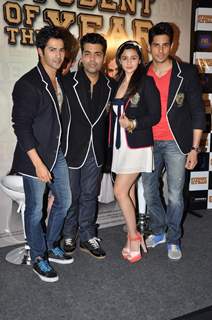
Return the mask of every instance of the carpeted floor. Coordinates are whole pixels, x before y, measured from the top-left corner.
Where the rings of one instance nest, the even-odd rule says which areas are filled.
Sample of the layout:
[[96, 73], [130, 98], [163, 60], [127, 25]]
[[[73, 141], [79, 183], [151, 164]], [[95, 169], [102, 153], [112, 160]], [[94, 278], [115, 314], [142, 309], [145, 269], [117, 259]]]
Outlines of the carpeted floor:
[[77, 250], [74, 254], [75, 262], [71, 265], [64, 266], [60, 265], [54, 265], [60, 276], [59, 282], [50, 284], [42, 282], [31, 270], [30, 266], [18, 266], [7, 263], [4, 259], [5, 255], [11, 248], [7, 247], [0, 249], [0, 320], [61, 320], [116, 320], [134, 319], [145, 320], [169, 320], [212, 305], [212, 210], [203, 211], [203, 218], [197, 218], [189, 215], [184, 223], [185, 234], [182, 242], [183, 248], [183, 260], [176, 262], [168, 260], [167, 256], [166, 245], [162, 245], [154, 249], [150, 249], [148, 254], [144, 256], [142, 261], [132, 265], [121, 259], [120, 253], [126, 235], [123, 231], [121, 226], [100, 230], [100, 235], [103, 239], [104, 247], [108, 253], [105, 260], [99, 261], [88, 255]]

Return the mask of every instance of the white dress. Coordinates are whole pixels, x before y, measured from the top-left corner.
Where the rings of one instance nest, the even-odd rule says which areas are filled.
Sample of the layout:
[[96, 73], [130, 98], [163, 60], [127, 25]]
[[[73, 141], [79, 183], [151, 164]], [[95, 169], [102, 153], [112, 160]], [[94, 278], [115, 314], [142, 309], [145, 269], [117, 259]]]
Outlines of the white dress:
[[123, 113], [124, 105], [123, 100], [119, 99], [114, 99], [113, 110], [115, 112], [116, 116], [113, 141], [113, 151], [112, 168], [112, 172], [119, 174], [125, 174], [145, 172], [150, 172], [154, 169], [153, 150], [152, 146], [148, 147], [140, 148], [130, 148], [127, 144], [125, 129], [121, 127], [120, 130], [120, 137], [121, 145], [117, 150], [116, 146], [117, 126], [118, 117], [117, 116], [118, 112], [118, 108], [121, 108], [121, 114]]

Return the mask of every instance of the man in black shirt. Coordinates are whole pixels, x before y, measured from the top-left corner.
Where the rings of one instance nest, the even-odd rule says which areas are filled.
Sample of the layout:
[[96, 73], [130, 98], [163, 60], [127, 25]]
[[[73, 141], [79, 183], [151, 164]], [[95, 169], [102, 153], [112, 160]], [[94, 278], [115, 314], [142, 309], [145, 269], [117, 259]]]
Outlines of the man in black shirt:
[[[14, 131], [17, 137], [17, 142], [13, 158], [12, 171], [22, 175], [25, 195], [25, 226], [27, 241], [30, 247], [30, 252], [33, 270], [43, 282], [56, 282], [59, 278], [57, 273], [49, 262], [53, 262], [61, 264], [69, 264], [73, 262], [73, 258], [64, 254], [64, 252], [59, 246], [59, 242], [64, 219], [71, 204], [71, 196], [67, 164], [63, 154], [67, 144], [66, 133], [70, 125], [70, 112], [66, 95], [63, 89], [58, 70], [61, 66], [64, 60], [65, 52], [63, 31], [59, 28], [52, 26], [46, 26], [40, 30], [36, 37], [36, 45], [39, 58], [38, 65], [21, 77], [15, 84], [13, 92], [13, 105], [12, 118]], [[48, 218], [48, 224], [45, 232], [43, 228], [43, 197], [47, 185], [55, 199]], [[61, 148], [62, 142], [64, 149]]]
[[77, 72], [69, 73], [64, 79], [64, 85], [69, 98], [71, 113], [71, 123], [69, 135], [69, 144], [65, 155], [69, 167], [69, 171], [72, 194], [72, 204], [65, 221], [63, 232], [64, 240], [64, 249], [67, 254], [71, 254], [76, 249], [76, 239], [79, 231], [81, 250], [87, 252], [100, 259], [105, 257], [105, 253], [100, 244], [100, 240], [96, 236], [97, 202], [97, 197], [99, 192], [101, 176], [101, 169], [104, 159], [106, 129], [107, 107], [110, 100], [112, 89], [110, 81], [101, 71], [104, 60], [107, 44], [105, 39], [100, 35], [96, 33], [88, 33], [82, 37], [80, 43], [82, 54], [81, 60], [82, 66]]

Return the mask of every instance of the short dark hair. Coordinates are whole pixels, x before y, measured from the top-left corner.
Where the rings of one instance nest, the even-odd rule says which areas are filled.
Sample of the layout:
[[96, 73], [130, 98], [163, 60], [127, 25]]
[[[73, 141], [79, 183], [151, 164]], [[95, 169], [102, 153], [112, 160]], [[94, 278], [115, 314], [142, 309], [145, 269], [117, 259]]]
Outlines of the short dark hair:
[[94, 44], [98, 44], [102, 45], [102, 49], [104, 54], [106, 53], [107, 47], [107, 42], [105, 38], [99, 34], [97, 33], [86, 33], [80, 40], [80, 45], [82, 53], [84, 50], [84, 45], [87, 43]]
[[37, 33], [36, 38], [36, 47], [42, 49], [43, 51], [46, 46], [50, 38], [60, 39], [64, 41], [64, 29], [60, 27], [52, 26], [45, 26]]
[[154, 36], [160, 35], [164, 35], [164, 34], [168, 36], [170, 41], [170, 45], [172, 44], [174, 35], [174, 31], [173, 28], [170, 23], [166, 22], [161, 22], [155, 25], [150, 29], [148, 34], [149, 42], [150, 46], [153, 41]]

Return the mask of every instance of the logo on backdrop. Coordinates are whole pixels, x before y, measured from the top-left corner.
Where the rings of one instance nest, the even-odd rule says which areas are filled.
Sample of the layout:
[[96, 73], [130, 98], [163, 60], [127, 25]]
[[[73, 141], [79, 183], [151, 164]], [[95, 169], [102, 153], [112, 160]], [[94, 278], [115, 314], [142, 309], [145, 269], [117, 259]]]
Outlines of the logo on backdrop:
[[207, 190], [208, 188], [208, 180], [209, 172], [203, 171], [205, 172], [191, 172], [190, 182], [189, 189], [190, 191], [201, 190]]
[[[104, 19], [109, 19], [109, 28], [105, 35], [109, 42], [116, 41], [122, 42], [128, 37], [125, 24], [126, 20], [124, 15], [135, 15], [139, 13], [141, 17], [145, 17], [146, 18], [151, 16], [151, 6], [157, 0], [142, 0], [138, 1], [134, 0], [121, 0], [114, 2], [115, 1], [101, 0], [100, 1], [94, 0], [55, 0], [55, 4], [60, 7], [61, 10], [50, 8], [46, 8], [47, 0], [32, 0], [30, 4], [23, 4], [18, 1], [6, 1], [3, 5], [3, 14], [6, 24], [4, 31], [8, 38], [8, 43], [11, 45], [15, 45], [19, 42], [23, 45], [33, 46], [35, 33], [39, 30], [36, 27], [36, 22], [39, 17], [42, 16], [44, 22], [48, 24], [63, 27], [68, 29], [71, 31], [72, 27], [77, 24], [79, 29], [79, 37], [88, 32], [96, 32], [103, 33]], [[142, 44], [147, 43], [148, 31], [152, 26], [153, 24], [151, 20], [134, 18], [131, 23], [132, 34], [134, 39]], [[90, 14], [90, 11], [96, 9], [102, 14]], [[76, 8], [72, 8], [75, 3], [80, 13], [76, 15]], [[111, 16], [107, 15], [103, 15], [103, 12], [110, 13]], [[89, 13], [85, 13], [87, 9]]]

